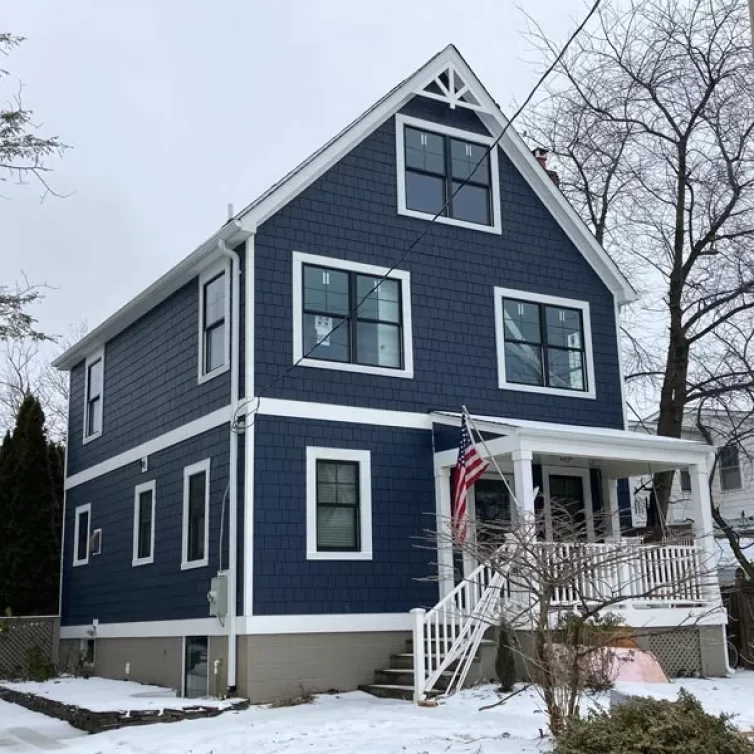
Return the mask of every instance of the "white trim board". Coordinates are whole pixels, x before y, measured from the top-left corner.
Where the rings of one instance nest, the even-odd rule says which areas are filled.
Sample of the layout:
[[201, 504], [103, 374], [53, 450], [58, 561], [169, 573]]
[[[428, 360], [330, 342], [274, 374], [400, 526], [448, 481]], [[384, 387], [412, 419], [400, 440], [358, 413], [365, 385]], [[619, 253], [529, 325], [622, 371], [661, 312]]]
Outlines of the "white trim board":
[[210, 430], [231, 420], [230, 406], [226, 406], [139, 445], [133, 447], [106, 460], [67, 477], [65, 481], [65, 489], [70, 489], [109, 473], [128, 464], [132, 463]]
[[[492, 137], [443, 125], [430, 121], [426, 121], [398, 113], [395, 117], [396, 125], [397, 206], [399, 215], [432, 221], [434, 214], [410, 209], [406, 205], [405, 127], [409, 127], [489, 147], [494, 141]], [[492, 223], [488, 225], [466, 221], [451, 217], [439, 216], [433, 221], [440, 223], [488, 233], [501, 234], [500, 180], [498, 150], [494, 149], [490, 152], [489, 159], [491, 204], [490, 208]]]
[[[292, 251], [292, 322], [293, 362], [301, 366], [410, 379], [414, 378], [410, 272], [403, 270], [392, 270], [388, 268], [341, 259]], [[401, 321], [403, 364], [401, 369], [348, 362], [327, 361], [310, 357], [303, 358], [303, 267], [307, 264], [372, 276], [380, 278], [384, 276], [400, 282], [402, 323]]]
[[[412, 627], [411, 614], [407, 613], [378, 613], [256, 616], [236, 619], [238, 635], [265, 635], [288, 634], [410, 631]], [[184, 620], [123, 623], [98, 623], [95, 638], [103, 639], [114, 638], [159, 638], [202, 635], [215, 636], [227, 636], [227, 629], [214, 618]], [[92, 623], [83, 625], [60, 626], [60, 639], [91, 638]]]

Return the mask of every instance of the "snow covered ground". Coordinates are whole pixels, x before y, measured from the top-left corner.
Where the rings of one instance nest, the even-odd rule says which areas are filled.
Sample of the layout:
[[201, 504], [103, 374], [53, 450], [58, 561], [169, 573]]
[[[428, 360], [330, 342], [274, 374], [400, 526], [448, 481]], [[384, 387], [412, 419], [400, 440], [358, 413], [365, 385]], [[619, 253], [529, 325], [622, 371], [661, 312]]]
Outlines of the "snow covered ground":
[[[550, 749], [548, 742], [539, 737], [547, 725], [535, 692], [527, 691], [498, 708], [480, 712], [479, 708], [497, 700], [494, 686], [485, 686], [459, 693], [434, 708], [421, 708], [409, 703], [377, 699], [361, 692], [319, 697], [311, 704], [279, 709], [257, 706], [241, 712], [228, 712], [217, 718], [123, 729], [93, 736], [81, 736], [68, 726], [9, 704], [0, 704], [0, 751], [39, 751], [39, 745], [23, 748], [25, 742], [6, 730], [22, 726], [34, 730], [35, 723], [49, 730], [60, 748], [75, 754], [218, 754], [246, 754], [353, 754], [360, 751], [378, 754], [543, 754]], [[731, 679], [688, 679], [670, 684], [618, 684], [624, 692], [674, 699], [682, 685], [695, 694], [712, 714], [724, 711], [739, 714], [736, 722], [742, 730], [754, 730], [754, 672], [741, 672]], [[607, 694], [597, 701], [607, 705]], [[113, 707], [102, 699], [102, 707]]]
[[79, 706], [94, 711], [112, 711], [151, 710], [168, 708], [175, 709], [200, 705], [219, 707], [226, 707], [238, 700], [220, 701], [216, 699], [190, 699], [176, 696], [175, 690], [132, 682], [94, 678], [89, 679], [68, 677], [63, 677], [42, 683], [32, 682], [0, 682], [1, 686], [25, 693], [30, 693], [67, 704]]

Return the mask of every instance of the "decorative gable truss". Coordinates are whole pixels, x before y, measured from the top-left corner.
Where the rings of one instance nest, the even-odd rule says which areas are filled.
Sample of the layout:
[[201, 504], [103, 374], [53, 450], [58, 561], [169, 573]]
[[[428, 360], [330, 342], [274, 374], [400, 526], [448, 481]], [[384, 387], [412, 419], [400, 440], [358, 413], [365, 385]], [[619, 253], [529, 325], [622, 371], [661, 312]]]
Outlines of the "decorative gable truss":
[[448, 104], [451, 109], [461, 107], [480, 112], [488, 112], [472, 91], [470, 86], [454, 65], [449, 64], [424, 86], [418, 89], [416, 94]]

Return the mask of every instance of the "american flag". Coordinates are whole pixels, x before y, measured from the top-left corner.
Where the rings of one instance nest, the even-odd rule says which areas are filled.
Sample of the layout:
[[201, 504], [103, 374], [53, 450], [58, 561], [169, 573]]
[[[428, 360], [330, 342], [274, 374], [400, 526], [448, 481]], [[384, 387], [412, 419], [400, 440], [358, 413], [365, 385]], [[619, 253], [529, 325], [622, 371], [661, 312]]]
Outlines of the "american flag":
[[461, 420], [461, 426], [458, 459], [455, 468], [455, 478], [453, 490], [452, 511], [452, 520], [454, 539], [462, 544], [466, 538], [468, 525], [467, 512], [467, 492], [484, 472], [488, 465], [477, 452], [470, 433], [465, 414]]

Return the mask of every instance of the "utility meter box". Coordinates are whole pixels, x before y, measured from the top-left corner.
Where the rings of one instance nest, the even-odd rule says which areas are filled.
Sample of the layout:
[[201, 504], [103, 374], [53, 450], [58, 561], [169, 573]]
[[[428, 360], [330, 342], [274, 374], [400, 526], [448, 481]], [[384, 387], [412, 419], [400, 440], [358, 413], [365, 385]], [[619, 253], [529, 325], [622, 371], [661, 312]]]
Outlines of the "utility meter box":
[[209, 606], [209, 615], [213, 617], [224, 618], [227, 613], [227, 577], [224, 575], [218, 575], [212, 578], [210, 590], [207, 595]]

